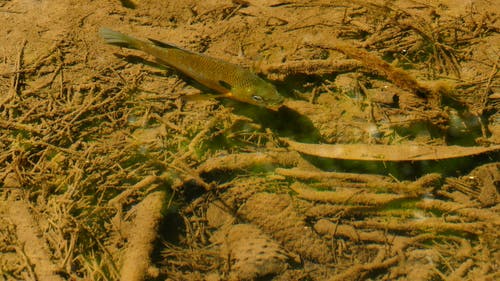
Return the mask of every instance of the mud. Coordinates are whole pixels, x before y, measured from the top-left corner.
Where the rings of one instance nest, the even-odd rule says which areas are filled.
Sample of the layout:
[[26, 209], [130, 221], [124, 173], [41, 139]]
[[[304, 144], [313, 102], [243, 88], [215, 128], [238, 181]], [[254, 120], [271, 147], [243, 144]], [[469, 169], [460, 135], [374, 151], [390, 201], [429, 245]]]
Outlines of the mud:
[[[0, 280], [499, 280], [500, 171], [500, 107], [498, 70], [500, 47], [499, 9], [493, 1], [402, 1], [242, 0], [124, 1], [0, 0]], [[141, 38], [152, 38], [248, 67], [277, 86], [287, 101], [276, 111], [221, 98], [173, 70], [158, 64], [147, 54], [106, 45], [97, 32], [103, 26]]]

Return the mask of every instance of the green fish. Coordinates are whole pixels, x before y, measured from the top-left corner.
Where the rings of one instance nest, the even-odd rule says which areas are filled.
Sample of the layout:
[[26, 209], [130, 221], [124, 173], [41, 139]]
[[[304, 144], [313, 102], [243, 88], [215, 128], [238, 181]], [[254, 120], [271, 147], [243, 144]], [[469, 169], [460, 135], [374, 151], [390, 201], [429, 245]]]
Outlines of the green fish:
[[171, 67], [192, 78], [201, 84], [222, 94], [221, 96], [247, 103], [274, 109], [279, 107], [283, 103], [284, 99], [272, 84], [264, 80], [249, 70], [241, 67], [235, 64], [201, 54], [179, 48], [153, 39], [141, 40], [135, 38], [106, 28], [101, 28], [100, 33], [106, 43], [127, 48], [141, 50], [153, 56], [163, 64]]

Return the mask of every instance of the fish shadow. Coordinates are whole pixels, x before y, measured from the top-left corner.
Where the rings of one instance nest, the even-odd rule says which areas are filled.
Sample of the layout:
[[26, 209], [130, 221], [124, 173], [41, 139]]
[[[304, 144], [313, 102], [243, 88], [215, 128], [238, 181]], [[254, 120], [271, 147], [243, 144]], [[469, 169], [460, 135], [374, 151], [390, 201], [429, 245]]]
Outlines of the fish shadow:
[[137, 5], [132, 2], [133, 1], [127, 0], [120, 0], [122, 6], [126, 8], [132, 9], [136, 9]]
[[309, 143], [313, 143], [321, 141], [321, 136], [318, 129], [313, 124], [309, 118], [288, 107], [282, 106], [277, 110], [272, 110], [267, 108], [227, 99], [220, 99], [221, 103], [225, 106], [229, 106], [233, 108], [233, 113], [247, 117], [266, 128], [268, 128], [280, 137], [286, 137], [300, 142]]

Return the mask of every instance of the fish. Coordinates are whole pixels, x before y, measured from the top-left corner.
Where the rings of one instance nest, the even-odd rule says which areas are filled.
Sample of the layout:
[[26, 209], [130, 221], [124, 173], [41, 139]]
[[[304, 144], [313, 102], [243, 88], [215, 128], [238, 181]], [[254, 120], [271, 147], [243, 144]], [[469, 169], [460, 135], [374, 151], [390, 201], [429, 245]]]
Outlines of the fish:
[[202, 85], [219, 93], [217, 96], [228, 98], [242, 102], [268, 108], [275, 110], [281, 106], [284, 101], [284, 97], [279, 93], [274, 85], [260, 77], [250, 70], [229, 62], [203, 54], [183, 49], [179, 47], [152, 39], [142, 40], [104, 27], [100, 29], [100, 35], [104, 39], [105, 43], [126, 48], [140, 50], [155, 57], [160, 63], [169, 67], [173, 68], [196, 81]]

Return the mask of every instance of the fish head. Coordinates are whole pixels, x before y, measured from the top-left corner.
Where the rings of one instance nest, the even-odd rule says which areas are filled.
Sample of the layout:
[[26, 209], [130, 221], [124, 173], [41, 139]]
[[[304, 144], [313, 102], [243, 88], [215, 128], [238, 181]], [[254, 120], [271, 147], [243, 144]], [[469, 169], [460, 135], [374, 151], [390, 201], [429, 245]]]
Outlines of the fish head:
[[273, 109], [278, 107], [284, 102], [284, 97], [280, 95], [275, 86], [262, 79], [254, 80], [251, 84], [233, 87], [231, 89], [231, 98], [244, 102], [264, 107]]

